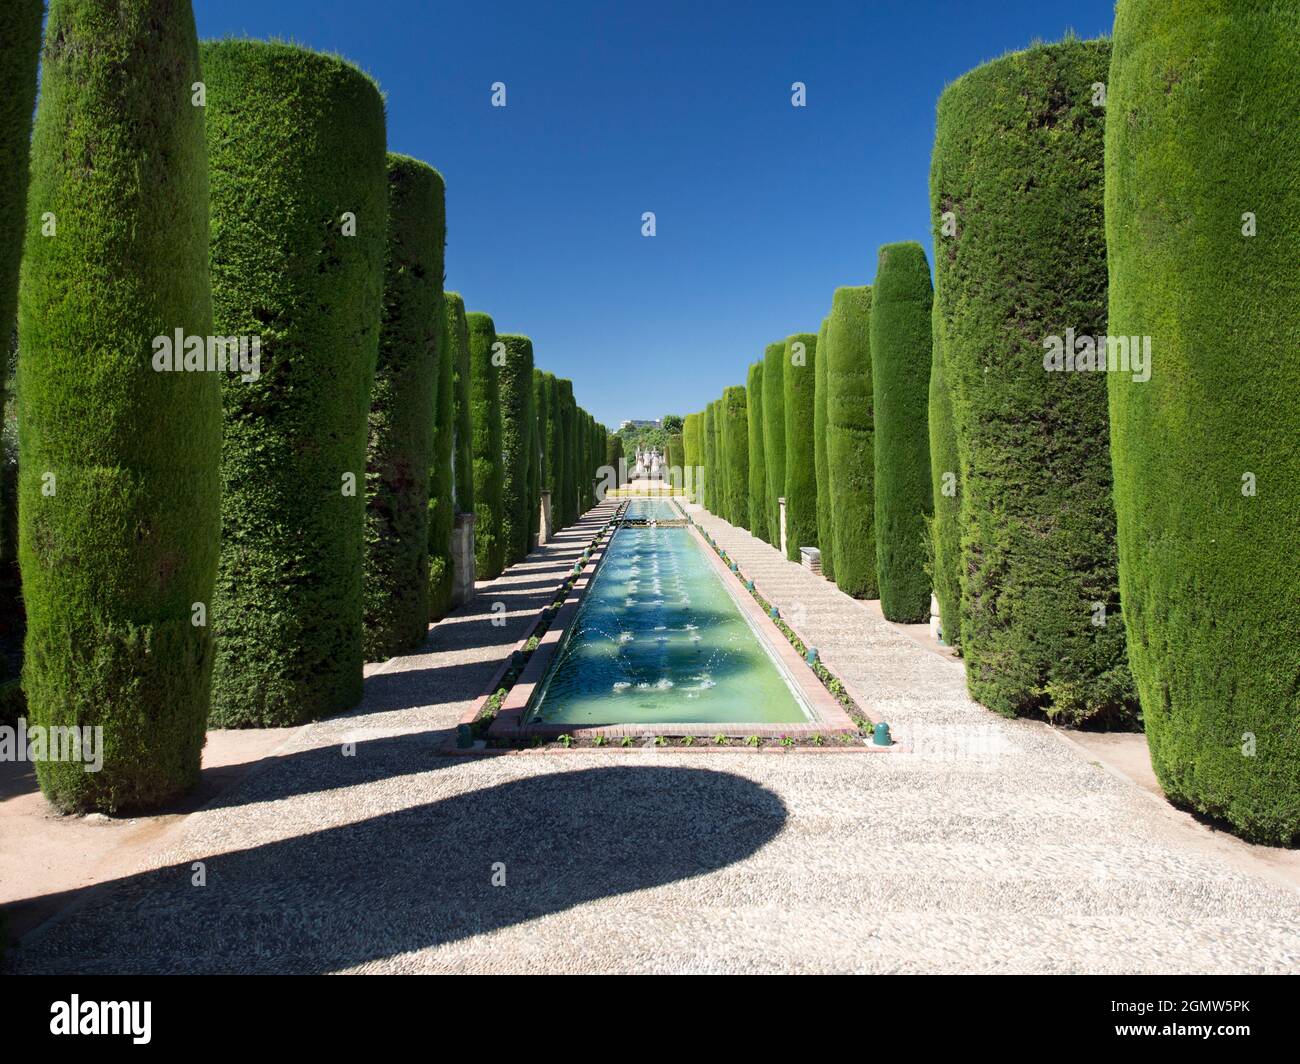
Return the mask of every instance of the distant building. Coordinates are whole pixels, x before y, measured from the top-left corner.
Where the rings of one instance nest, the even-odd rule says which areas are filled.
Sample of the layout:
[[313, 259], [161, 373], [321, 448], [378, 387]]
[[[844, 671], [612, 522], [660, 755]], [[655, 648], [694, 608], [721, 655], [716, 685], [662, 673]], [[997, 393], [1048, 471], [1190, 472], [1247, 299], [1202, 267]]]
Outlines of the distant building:
[[662, 424], [661, 420], [647, 420], [632, 419], [622, 421], [619, 427], [620, 431], [630, 428], [662, 428]]

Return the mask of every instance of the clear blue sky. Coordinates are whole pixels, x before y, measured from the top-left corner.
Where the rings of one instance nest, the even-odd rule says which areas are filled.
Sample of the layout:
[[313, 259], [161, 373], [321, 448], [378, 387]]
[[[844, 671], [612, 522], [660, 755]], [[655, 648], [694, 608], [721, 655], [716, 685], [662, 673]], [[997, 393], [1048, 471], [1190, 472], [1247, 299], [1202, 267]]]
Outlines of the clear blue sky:
[[[622, 420], [696, 411], [744, 376], [768, 342], [798, 331], [816, 331], [837, 285], [871, 283], [880, 244], [914, 238], [930, 249], [927, 186], [936, 101], [945, 84], [979, 63], [1040, 39], [1057, 40], [1071, 27], [1084, 38], [1111, 32], [1114, 0], [857, 0], [595, 2], [591, 0], [193, 0], [200, 36], [275, 36], [343, 54], [375, 75], [387, 94], [390, 148], [425, 159], [447, 178], [447, 286], [495, 317], [498, 331], [530, 334], [540, 366], [573, 380], [578, 401], [612, 429]], [[490, 107], [490, 85], [506, 82], [508, 107]], [[793, 81], [807, 83], [807, 108], [790, 106]], [[642, 212], [657, 213], [658, 236], [640, 236]]]

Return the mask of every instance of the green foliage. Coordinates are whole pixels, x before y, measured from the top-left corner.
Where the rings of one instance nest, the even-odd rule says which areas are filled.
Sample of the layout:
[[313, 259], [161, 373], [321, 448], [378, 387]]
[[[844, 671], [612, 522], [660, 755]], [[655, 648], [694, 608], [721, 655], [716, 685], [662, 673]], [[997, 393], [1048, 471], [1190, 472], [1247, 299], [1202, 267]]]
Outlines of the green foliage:
[[771, 543], [779, 549], [781, 541], [780, 499], [785, 493], [785, 468], [784, 369], [785, 342], [773, 342], [766, 347], [763, 362], [762, 406], [763, 420], [763, 448], [767, 487], [768, 527]]
[[785, 342], [783, 370], [785, 439], [785, 484], [787, 543], [786, 552], [788, 560], [800, 560], [800, 547], [818, 547], [816, 465], [814, 440], [815, 386], [817, 335], [808, 333], [790, 335]]
[[[427, 532], [428, 577], [428, 621], [438, 621], [450, 610], [454, 575], [451, 545], [459, 499], [460, 481], [469, 480], [472, 499], [472, 461], [462, 462], [456, 452], [463, 445], [467, 451], [472, 443], [468, 423], [468, 336], [462, 299], [457, 293], [445, 293], [442, 302], [438, 380], [432, 428], [433, 442], [431, 461], [426, 474], [429, 486]], [[464, 384], [465, 396], [456, 395], [457, 388]], [[459, 423], [462, 416], [467, 420], [465, 427]], [[456, 368], [459, 363], [463, 368], [463, 373]]]
[[556, 460], [559, 494], [557, 527], [566, 527], [575, 521], [577, 514], [575, 470], [576, 466], [576, 441], [574, 435], [576, 409], [571, 381], [567, 379], [557, 379], [556, 430], [560, 439], [559, 449]]
[[540, 532], [540, 499], [542, 490], [549, 490], [548, 482], [551, 474], [549, 466], [549, 449], [546, 445], [551, 421], [550, 410], [554, 392], [554, 376], [534, 367], [533, 374], [533, 449], [531, 457], [530, 482], [532, 506], [529, 519], [530, 533], [529, 548], [534, 545]]
[[[937, 328], [932, 328], [932, 360], [928, 399], [928, 422], [931, 463], [933, 517], [930, 527], [932, 585], [938, 601], [942, 639], [951, 647], [960, 647], [960, 573], [961, 557], [959, 521], [960, 491], [959, 461], [951, 397], [943, 376], [941, 334]], [[932, 306], [932, 323], [937, 321], [939, 308], [936, 301]]]
[[727, 507], [726, 512], [727, 520], [736, 527], [748, 528], [749, 492], [748, 420], [746, 389], [741, 386], [732, 386], [725, 389], [723, 399], [723, 430], [725, 437]]
[[218, 642], [211, 721], [220, 726], [285, 726], [354, 706], [362, 692], [362, 575], [364, 566], [367, 422], [379, 340], [388, 210], [384, 106], [375, 82], [338, 57], [283, 44], [229, 39], [202, 45], [203, 79], [207, 86], [206, 126], [212, 189], [212, 289], [216, 333], [225, 336], [261, 336], [261, 376], [256, 382], [223, 375], [222, 549], [212, 618]]
[[615, 432], [608, 437], [606, 452], [606, 464], [611, 466], [614, 470], [619, 470], [620, 464], [626, 460], [622, 437]]
[[813, 425], [817, 490], [817, 532], [822, 574], [828, 580], [834, 580], [834, 553], [833, 520], [827, 446], [827, 361], [824, 355], [829, 316], [822, 321], [818, 335], [817, 348], [819, 355], [815, 364], [815, 399]]
[[747, 493], [748, 526], [753, 535], [760, 539], [770, 542], [767, 495], [766, 472], [764, 461], [762, 407], [763, 363], [759, 361], [750, 366], [747, 375], [747, 437], [749, 461]]
[[431, 505], [451, 513], [450, 464], [453, 407], [449, 372], [440, 395], [441, 366], [447, 365], [442, 285], [445, 236], [445, 186], [441, 175], [429, 165], [404, 155], [388, 154], [388, 214], [385, 282], [378, 354], [371, 396], [366, 472], [366, 517], [363, 598], [365, 660], [382, 661], [422, 643], [430, 617], [429, 558]]
[[530, 454], [534, 444], [533, 349], [531, 340], [525, 336], [508, 334], [497, 337], [505, 346], [504, 363], [499, 370], [502, 423], [502, 463], [504, 471], [502, 493], [502, 536], [506, 546], [506, 565], [512, 565], [527, 556], [530, 546], [533, 459]]
[[703, 465], [703, 414], [693, 412], [685, 417], [683, 425], [683, 450], [685, 465], [685, 474], [684, 481], [688, 495], [695, 503], [703, 502], [700, 496], [701, 472]]
[[826, 390], [827, 458], [834, 529], [834, 564], [836, 584], [844, 593], [860, 598], [878, 597], [877, 562], [874, 516], [874, 421], [870, 325], [873, 292], [869, 286], [836, 288], [826, 330]]
[[[10, 369], [10, 339], [14, 326], [20, 262], [25, 232], [31, 126], [37, 83], [37, 71], [44, 6], [42, 0], [9, 0], [0, 11], [0, 429], [6, 427]], [[9, 465], [0, 453], [0, 565], [11, 561], [16, 547], [16, 503], [15, 490], [16, 464]]]
[[[1300, 415], [1300, 277], [1295, 254], [1300, 242], [1300, 133], [1294, 115], [1300, 84], [1300, 20], [1294, 5], [1245, 0], [1231, 5], [1194, 0], [1176, 5], [1121, 0], [1110, 67], [1105, 185], [1106, 242], [1110, 252], [1109, 333], [1151, 337], [1150, 380], [1135, 381], [1132, 373], [1108, 373], [1122, 596], [1131, 659], [1156, 775], [1172, 802], [1224, 820], [1246, 838], [1284, 846], [1300, 842], [1300, 555], [1300, 449], [1296, 444]], [[1246, 211], [1257, 212], [1255, 236], [1248, 236]]]
[[684, 419], [681, 415], [671, 414], [667, 414], [662, 416], [660, 420], [662, 430], [670, 436], [682, 433], [684, 426]]
[[445, 293], [444, 306], [447, 319], [447, 361], [453, 375], [452, 391], [454, 400], [453, 473], [454, 513], [474, 513], [473, 418], [472, 411], [469, 339], [463, 298], [457, 293]]
[[494, 580], [505, 568], [506, 542], [502, 529], [504, 464], [502, 458], [503, 421], [498, 367], [493, 364], [493, 348], [497, 341], [493, 319], [484, 312], [469, 312], [466, 317], [469, 342], [474, 478], [476, 579]]
[[728, 424], [727, 405], [724, 397], [720, 397], [715, 403], [714, 414], [716, 484], [715, 502], [717, 506], [716, 513], [725, 520], [730, 520], [731, 496], [731, 481], [729, 471], [728, 444]]
[[[213, 332], [207, 256], [209, 201], [202, 112], [189, 104], [190, 85], [201, 77], [195, 27], [189, 7], [156, 0], [124, 0], [116, 4], [55, 0], [32, 144], [30, 196], [19, 306], [19, 554], [27, 618], [23, 684], [31, 726], [103, 727], [102, 769], [91, 773], [80, 760], [40, 760], [35, 767], [43, 792], [60, 810], [113, 810], [156, 807], [197, 784], [210, 692], [214, 629], [192, 624], [193, 603], [211, 603], [219, 539], [221, 398], [215, 373], [154, 371], [153, 338], [182, 328], [189, 337]], [[5, 67], [5, 85], [29, 100], [24, 72]], [[58, 239], [41, 236], [41, 215], [57, 215]], [[24, 69], [23, 49], [4, 41], [0, 50]], [[31, 34], [26, 11], [14, 27]], [[18, 235], [10, 218], [5, 239]]]
[[[1005, 56], [963, 76], [947, 88], [940, 101], [931, 182], [932, 215], [937, 232], [947, 211], [956, 216], [956, 236], [940, 237], [937, 270], [945, 381], [951, 391], [961, 467], [962, 643], [970, 692], [987, 706], [1005, 714], [1039, 714], [1066, 724], [1131, 725], [1137, 706], [1127, 662], [1120, 609], [1105, 373], [1045, 371], [1045, 340], [1071, 329], [1082, 337], [1106, 334], [1107, 246], [1103, 229], [1103, 108], [1093, 105], [1094, 84], [1107, 82], [1109, 42], [1070, 40]], [[1107, 624], [1094, 624], [1096, 602], [1106, 607]]]
[[681, 433], [676, 433], [669, 437], [666, 457], [669, 468], [669, 474], [675, 487], [679, 489], [682, 483], [682, 471], [685, 465], [683, 437]]
[[702, 443], [704, 472], [703, 493], [703, 506], [716, 515], [719, 511], [716, 469], [717, 436], [716, 427], [716, 402], [712, 402], [704, 409], [702, 424]]
[[928, 261], [919, 243], [907, 242], [886, 245], [880, 249], [870, 320], [874, 417], [875, 523], [880, 601], [884, 618], [901, 623], [919, 623], [929, 619], [931, 585], [926, 569], [926, 527], [933, 509], [927, 412], [931, 357], [932, 289]]

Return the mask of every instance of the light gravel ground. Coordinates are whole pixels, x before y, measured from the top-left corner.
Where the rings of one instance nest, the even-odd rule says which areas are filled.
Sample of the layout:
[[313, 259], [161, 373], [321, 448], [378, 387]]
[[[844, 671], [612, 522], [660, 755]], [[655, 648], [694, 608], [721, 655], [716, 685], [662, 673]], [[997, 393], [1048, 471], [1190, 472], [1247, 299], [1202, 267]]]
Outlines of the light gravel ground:
[[[721, 972], [1280, 972], [1300, 970], [1300, 900], [1294, 887], [1038, 724], [1000, 719], [968, 700], [959, 662], [944, 659], [746, 534], [701, 513], [701, 520], [788, 616], [802, 609], [801, 625], [870, 707], [914, 745], [911, 754], [602, 751], [447, 758], [437, 748], [587, 538], [573, 530], [492, 585], [465, 611], [436, 627], [424, 651], [392, 663], [367, 681], [367, 701], [357, 712], [303, 729], [269, 766], [244, 780], [169, 834], [155, 870], [112, 882], [31, 935], [9, 959], [14, 971]], [[489, 626], [494, 600], [509, 607], [506, 630]], [[192, 886], [193, 862], [203, 862], [207, 886]]]

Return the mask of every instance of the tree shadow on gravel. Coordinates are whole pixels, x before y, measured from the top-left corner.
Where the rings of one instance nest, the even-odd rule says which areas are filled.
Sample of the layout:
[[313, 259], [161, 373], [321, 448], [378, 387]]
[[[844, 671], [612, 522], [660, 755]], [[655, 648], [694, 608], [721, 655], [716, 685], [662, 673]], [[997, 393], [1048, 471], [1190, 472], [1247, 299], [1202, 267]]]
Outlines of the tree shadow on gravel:
[[[205, 857], [206, 886], [192, 886], [193, 869], [188, 862], [112, 882], [67, 916], [31, 933], [7, 958], [6, 967], [18, 973], [321, 973], [485, 934], [589, 902], [700, 876], [747, 858], [780, 833], [788, 814], [781, 799], [756, 783], [728, 773], [694, 768], [636, 765], [556, 772], [546, 763], [537, 775], [282, 841]], [[505, 886], [493, 886], [494, 869], [505, 874]]]

